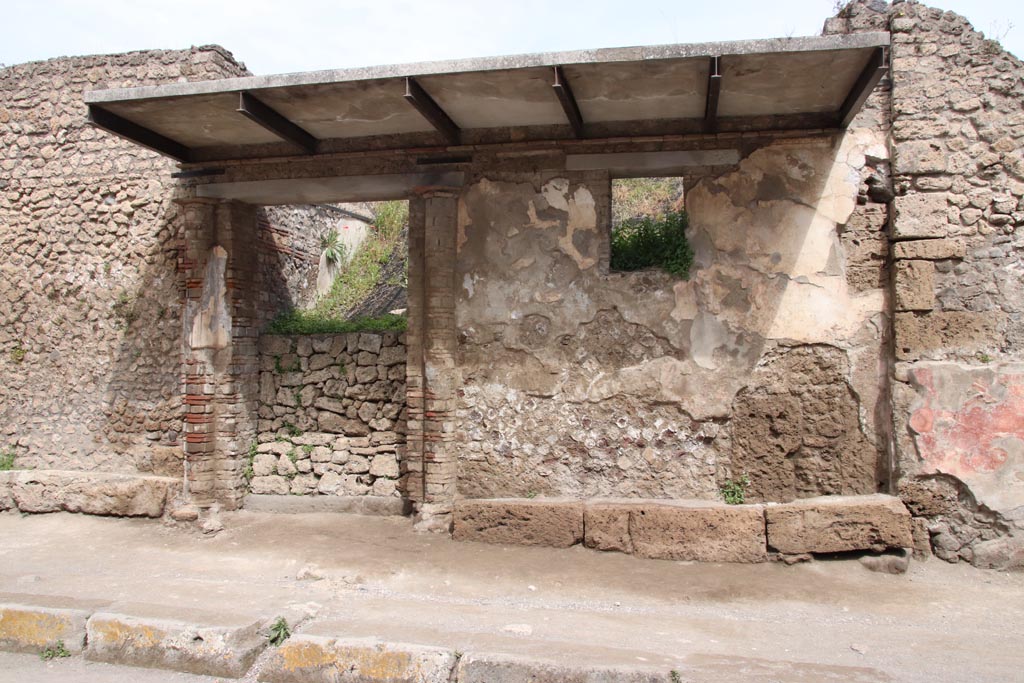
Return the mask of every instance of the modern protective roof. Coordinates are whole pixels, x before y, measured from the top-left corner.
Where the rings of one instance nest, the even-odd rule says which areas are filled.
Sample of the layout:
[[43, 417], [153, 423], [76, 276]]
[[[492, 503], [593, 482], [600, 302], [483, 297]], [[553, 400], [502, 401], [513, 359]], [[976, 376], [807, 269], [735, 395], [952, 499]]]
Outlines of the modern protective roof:
[[86, 92], [91, 123], [179, 160], [191, 162], [377, 149], [402, 149], [518, 141], [722, 132], [838, 128], [848, 125], [887, 68], [888, 33], [865, 33], [835, 36], [653, 46], [511, 56], [239, 78]]

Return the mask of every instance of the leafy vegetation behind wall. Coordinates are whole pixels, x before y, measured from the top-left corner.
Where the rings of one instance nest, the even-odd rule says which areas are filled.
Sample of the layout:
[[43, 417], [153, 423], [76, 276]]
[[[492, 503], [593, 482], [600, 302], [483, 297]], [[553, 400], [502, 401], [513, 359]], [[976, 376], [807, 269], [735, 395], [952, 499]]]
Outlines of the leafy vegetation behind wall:
[[[403, 258], [402, 282], [392, 283], [403, 286], [407, 274], [408, 258], [403, 236], [408, 220], [408, 202], [404, 201], [379, 202], [374, 208], [375, 226], [343, 266], [335, 279], [329, 292], [321, 298], [308, 310], [293, 310], [285, 312], [272, 322], [268, 330], [271, 334], [311, 334], [348, 332], [360, 330], [405, 330], [405, 320], [403, 316], [389, 314], [348, 319], [363, 300], [380, 284], [385, 265], [393, 258]], [[332, 231], [322, 239], [321, 247], [330, 262], [341, 264], [345, 261], [346, 254], [336, 232]]]

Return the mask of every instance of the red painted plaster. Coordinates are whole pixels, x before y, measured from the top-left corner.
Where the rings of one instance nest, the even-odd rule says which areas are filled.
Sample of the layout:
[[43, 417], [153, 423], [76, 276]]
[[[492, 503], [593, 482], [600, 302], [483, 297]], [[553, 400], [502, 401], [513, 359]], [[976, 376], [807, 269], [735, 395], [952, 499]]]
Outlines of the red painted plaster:
[[977, 381], [971, 387], [971, 395], [954, 410], [941, 407], [935, 387], [935, 377], [932, 369], [921, 369], [914, 372], [914, 378], [921, 388], [923, 404], [911, 413], [909, 425], [917, 435], [916, 444], [928, 471], [942, 472], [957, 476], [994, 471], [1003, 466], [1008, 458], [1007, 452], [993, 442], [1005, 438], [1013, 438], [1024, 441], [1024, 374], [995, 375], [991, 382]]

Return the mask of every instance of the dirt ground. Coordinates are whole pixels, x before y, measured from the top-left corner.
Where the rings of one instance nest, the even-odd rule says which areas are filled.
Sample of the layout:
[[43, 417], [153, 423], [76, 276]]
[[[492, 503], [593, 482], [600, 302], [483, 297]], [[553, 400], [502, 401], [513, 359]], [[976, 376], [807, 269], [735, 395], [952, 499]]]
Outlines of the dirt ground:
[[503, 653], [567, 663], [604, 665], [681, 672], [684, 681], [1019, 681], [1024, 664], [1020, 635], [1024, 630], [1024, 574], [986, 571], [939, 561], [913, 562], [907, 575], [873, 574], [855, 561], [820, 561], [796, 566], [703, 564], [649, 560], [588, 550], [509, 547], [455, 542], [443, 536], [413, 533], [410, 520], [334, 514], [281, 515], [241, 512], [222, 515], [226, 528], [214, 536], [160, 522], [61, 514], [30, 516], [0, 513], [0, 601], [66, 607], [82, 606], [134, 615], [217, 624], [284, 615], [302, 632], [322, 635], [375, 637], [388, 641], [440, 646], [463, 652]]

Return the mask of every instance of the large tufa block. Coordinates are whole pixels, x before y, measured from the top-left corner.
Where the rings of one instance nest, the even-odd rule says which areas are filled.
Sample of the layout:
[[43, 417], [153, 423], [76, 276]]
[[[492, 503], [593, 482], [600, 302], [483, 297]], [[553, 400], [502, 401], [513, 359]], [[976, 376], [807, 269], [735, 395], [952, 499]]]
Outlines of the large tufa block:
[[895, 218], [892, 223], [892, 236], [894, 240], [933, 238], [945, 238], [949, 230], [948, 214], [949, 208], [947, 193], [914, 193], [895, 198], [893, 203], [895, 210]]
[[935, 268], [933, 262], [926, 260], [899, 260], [896, 265], [895, 288], [895, 311], [931, 311], [935, 306]]
[[63, 511], [96, 515], [161, 517], [167, 504], [181, 485], [180, 479], [176, 478], [93, 472], [83, 472], [52, 470], [25, 470], [0, 473], [0, 489], [7, 488], [14, 504], [21, 512], [42, 513]]
[[631, 553], [648, 558], [718, 562], [757, 563], [767, 559], [762, 505], [733, 506], [703, 501], [687, 503], [664, 501], [596, 501], [587, 505], [585, 510], [586, 544], [590, 548]]
[[715, 562], [753, 563], [766, 561], [767, 557], [763, 507], [758, 505], [729, 506], [718, 503], [664, 504], [639, 506], [630, 511], [630, 533], [634, 555], [647, 558]]
[[882, 551], [891, 548], [913, 547], [911, 515], [898, 498], [881, 494], [865, 496], [843, 496], [810, 498], [780, 505], [768, 506], [765, 511], [767, 523], [767, 543], [773, 549], [784, 554], [827, 553], [865, 550]]
[[491, 499], [478, 500], [464, 500], [456, 503], [454, 514], [454, 540], [520, 545], [567, 547], [582, 541], [584, 533], [583, 504], [578, 501], [555, 500]]

